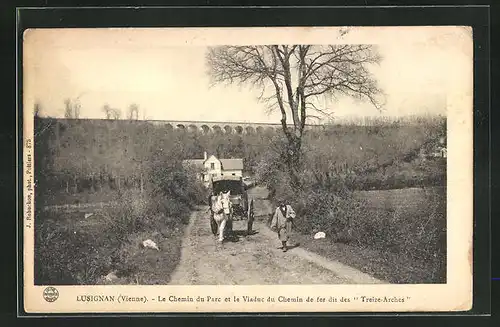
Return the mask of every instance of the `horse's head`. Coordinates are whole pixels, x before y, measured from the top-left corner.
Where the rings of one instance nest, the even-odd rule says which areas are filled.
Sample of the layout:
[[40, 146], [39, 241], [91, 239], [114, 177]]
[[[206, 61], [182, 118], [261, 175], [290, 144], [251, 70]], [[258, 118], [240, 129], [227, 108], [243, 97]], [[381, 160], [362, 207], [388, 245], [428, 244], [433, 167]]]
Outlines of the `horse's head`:
[[225, 193], [220, 193], [219, 195], [221, 198], [222, 205], [226, 214], [229, 214], [231, 209], [230, 195], [230, 191], [229, 191]]
[[223, 208], [222, 195], [220, 192], [219, 194], [212, 197], [212, 211], [216, 213], [220, 212]]
[[219, 193], [219, 195], [223, 198], [221, 199], [228, 200], [229, 200], [230, 195], [230, 191], [229, 191], [225, 193], [223, 192]]

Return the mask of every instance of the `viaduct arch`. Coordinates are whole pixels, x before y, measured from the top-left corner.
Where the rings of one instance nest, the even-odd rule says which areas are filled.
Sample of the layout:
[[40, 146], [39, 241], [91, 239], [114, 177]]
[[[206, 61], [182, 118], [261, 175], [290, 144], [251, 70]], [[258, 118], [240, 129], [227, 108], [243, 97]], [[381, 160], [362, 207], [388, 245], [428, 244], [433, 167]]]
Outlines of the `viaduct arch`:
[[[281, 124], [265, 123], [239, 122], [226, 122], [204, 121], [156, 121], [147, 121], [158, 126], [165, 126], [167, 130], [184, 130], [190, 132], [201, 133], [206, 134], [210, 133], [231, 134], [256, 134], [273, 133], [281, 131], [282, 127]], [[316, 127], [315, 125], [305, 125], [305, 130]]]

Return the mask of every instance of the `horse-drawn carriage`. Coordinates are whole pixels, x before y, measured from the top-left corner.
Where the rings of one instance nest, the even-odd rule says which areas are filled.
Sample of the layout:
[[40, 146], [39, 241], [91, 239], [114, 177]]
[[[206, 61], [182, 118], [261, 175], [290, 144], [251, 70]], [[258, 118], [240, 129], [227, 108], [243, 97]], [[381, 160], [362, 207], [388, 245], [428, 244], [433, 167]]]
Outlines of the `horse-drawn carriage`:
[[[224, 235], [230, 235], [233, 231], [233, 221], [238, 220], [247, 220], [247, 234], [251, 234], [254, 217], [254, 210], [253, 199], [249, 200], [245, 185], [241, 177], [235, 176], [216, 176], [212, 178], [211, 194], [209, 198], [210, 214], [210, 225], [212, 233], [216, 236], [219, 231], [220, 235], [219, 240], [222, 241]], [[222, 232], [220, 229], [222, 226]]]

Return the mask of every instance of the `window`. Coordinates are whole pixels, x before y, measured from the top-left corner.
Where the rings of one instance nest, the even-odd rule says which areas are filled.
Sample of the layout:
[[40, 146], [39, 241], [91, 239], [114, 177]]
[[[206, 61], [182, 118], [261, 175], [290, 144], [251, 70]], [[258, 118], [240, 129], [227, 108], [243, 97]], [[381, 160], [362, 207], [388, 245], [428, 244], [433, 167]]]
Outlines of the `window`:
[[213, 171], [215, 168], [215, 163], [211, 163], [210, 166], [210, 167]]
[[235, 173], [232, 173], [233, 176], [235, 176]]

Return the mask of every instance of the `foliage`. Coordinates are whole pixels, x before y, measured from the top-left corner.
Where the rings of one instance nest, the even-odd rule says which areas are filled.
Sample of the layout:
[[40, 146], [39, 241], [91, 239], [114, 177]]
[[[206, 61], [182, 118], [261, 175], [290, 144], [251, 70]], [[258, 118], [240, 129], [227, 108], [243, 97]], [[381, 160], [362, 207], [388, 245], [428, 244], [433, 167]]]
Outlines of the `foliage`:
[[[300, 167], [300, 187], [293, 187], [281, 158], [286, 150], [283, 139], [275, 138], [256, 167], [256, 175], [259, 182], [268, 185], [273, 201], [286, 200], [297, 210], [298, 218], [296, 224], [300, 232], [310, 235], [318, 231], [325, 231], [331, 241], [339, 243], [353, 243], [358, 246], [393, 252], [420, 262], [428, 262], [439, 276], [446, 261], [446, 209], [445, 190], [425, 191], [428, 186], [446, 186], [446, 158], [421, 158], [419, 150], [435, 146], [446, 133], [445, 123], [442, 119], [413, 121], [409, 124], [395, 124], [336, 126], [319, 133], [309, 132], [304, 139], [304, 160]], [[381, 189], [397, 189], [389, 191], [406, 194], [395, 200], [377, 200], [376, 195]], [[377, 190], [368, 192], [376, 201], [371, 201], [359, 196], [360, 190]], [[421, 192], [412, 195], [410, 187], [420, 187]], [[408, 209], [416, 202], [418, 210]], [[395, 205], [407, 202], [404, 207]], [[378, 203], [375, 207], [371, 202]]]
[[[164, 143], [165, 138], [150, 138], [156, 131], [148, 125], [139, 126], [115, 121], [107, 125], [98, 126], [80, 121], [61, 122], [56, 120], [36, 118], [37, 141], [35, 150], [37, 162], [35, 173], [37, 197], [36, 201], [35, 282], [39, 284], [94, 284], [113, 269], [128, 273], [134, 269], [133, 263], [123, 260], [123, 253], [120, 249], [130, 247], [130, 237], [139, 233], [147, 234], [162, 231], [165, 238], [177, 232], [178, 228], [187, 222], [192, 207], [206, 200], [205, 190], [192, 172], [183, 168], [181, 160], [187, 155], [180, 135]], [[73, 217], [69, 214], [54, 215], [42, 210], [48, 196], [62, 186], [58, 182], [67, 180], [76, 182], [71, 192], [78, 195], [89, 177], [94, 183], [87, 183], [88, 187], [98, 189], [104, 186], [112, 186], [108, 192], [116, 193], [114, 204], [98, 212], [88, 220], [80, 213]], [[132, 142], [131, 137], [137, 137], [138, 142]], [[64, 126], [62, 131], [55, 128]]]
[[[442, 247], [442, 236], [445, 235], [446, 221], [444, 193], [440, 190], [423, 191], [419, 195], [422, 199], [412, 199], [422, 204], [418, 210], [398, 206], [390, 201], [374, 208], [366, 199], [358, 197], [354, 192], [341, 192], [335, 193], [319, 189], [298, 193], [292, 203], [296, 207], [300, 218], [296, 224], [300, 231], [308, 234], [323, 230], [334, 242], [352, 243], [395, 252], [419, 259], [432, 260], [437, 255], [443, 255], [446, 249]], [[401, 193], [407, 192], [403, 189]]]
[[[373, 210], [366, 202], [355, 197], [353, 190], [418, 186], [445, 185], [446, 159], [419, 160], [419, 149], [433, 147], [436, 140], [445, 135], [446, 121], [442, 119], [417, 119], [408, 122], [392, 121], [372, 122], [363, 126], [359, 124], [339, 125], [305, 133], [302, 160], [299, 172], [301, 189], [293, 188], [285, 162], [287, 138], [282, 135], [262, 134], [235, 134], [191, 132], [171, 130], [142, 121], [98, 120], [66, 120], [36, 117], [35, 119], [35, 168], [37, 224], [35, 251], [37, 283], [93, 283], [101, 276], [120, 264], [125, 271], [128, 264], [116, 257], [115, 251], [129, 243], [131, 235], [160, 229], [167, 235], [187, 222], [190, 209], [197, 203], [203, 203], [207, 198], [193, 171], [182, 167], [182, 159], [203, 158], [203, 151], [223, 157], [243, 157], [246, 169], [254, 173], [259, 181], [269, 187], [275, 199], [282, 198], [292, 201], [302, 219], [296, 223], [302, 232], [309, 232], [322, 228], [340, 242], [354, 242], [419, 258], [437, 260], [445, 255], [443, 248], [436, 245], [443, 242], [444, 208], [440, 207], [438, 198], [429, 197], [420, 213], [408, 214], [402, 210], [389, 207]], [[50, 195], [62, 199], [60, 191], [84, 202], [83, 194], [113, 193], [117, 204], [103, 211], [99, 217], [99, 232], [85, 231], [62, 222], [41, 211]]]
[[[70, 120], [46, 118], [37, 118], [35, 123], [37, 134], [35, 151], [37, 160], [41, 160], [42, 164], [37, 164], [36, 176], [42, 182], [41, 189], [51, 193], [79, 194], [85, 191], [96, 192], [104, 189], [121, 190], [134, 188], [143, 189], [148, 181], [146, 181], [147, 176], [152, 176], [151, 160], [155, 160], [155, 165], [162, 165], [158, 158], [161, 153], [168, 157], [171, 151], [176, 151], [174, 157], [179, 159], [171, 169], [176, 170], [182, 159], [203, 158], [203, 151], [225, 158], [243, 158], [246, 168], [251, 172], [269, 143], [269, 135], [251, 134], [247, 135], [233, 134], [204, 134], [200, 132], [190, 133], [179, 130], [170, 131], [164, 126], [158, 126], [142, 121], [102, 120]], [[46, 195], [41, 194], [40, 201]], [[54, 194], [46, 194], [47, 198]]]
[[[36, 118], [35, 125], [37, 135], [35, 146], [37, 163], [35, 172], [37, 183], [44, 192], [37, 197], [38, 204], [43, 205], [44, 197], [56, 193], [79, 194], [83, 192], [94, 192], [106, 189], [119, 190], [134, 188], [143, 189], [151, 169], [149, 158], [155, 152], [168, 154], [175, 147], [175, 156], [181, 159], [203, 158], [203, 151], [225, 158], [243, 158], [247, 173], [266, 175], [260, 179], [271, 185], [271, 179], [278, 178], [272, 171], [286, 171], [286, 138], [281, 135], [255, 133], [251, 134], [205, 134], [201, 132], [170, 131], [164, 126], [138, 121], [62, 120], [47, 118]], [[436, 140], [447, 132], [444, 119], [429, 118], [401, 123], [396, 121], [374, 122], [366, 126], [354, 125], [335, 125], [316, 131], [307, 131], [304, 136], [301, 164], [297, 168], [301, 181], [309, 185], [332, 185], [336, 187], [347, 186], [351, 188], [385, 188], [415, 185], [437, 185], [444, 182], [444, 160], [441, 164], [436, 160], [418, 161], [419, 151], [424, 147], [432, 147]], [[276, 165], [267, 175], [263, 173], [266, 169], [255, 169], [260, 165]]]
[[195, 172], [188, 170], [184, 168], [180, 159], [182, 148], [179, 146], [166, 153], [161, 149], [154, 151], [149, 161], [148, 176], [147, 182], [149, 186], [148, 191], [148, 196], [151, 200], [152, 209], [164, 212], [168, 216], [182, 216], [181, 214], [186, 211], [193, 208], [193, 205], [203, 203], [207, 196], [206, 190], [196, 176]]
[[[133, 235], [150, 235], [160, 232], [164, 238], [178, 233], [179, 228], [188, 222], [190, 211], [183, 198], [165, 195], [152, 198], [137, 191], [128, 190], [122, 192], [118, 197], [117, 203], [98, 212], [86, 220], [82, 220], [81, 213], [73, 217], [67, 213], [53, 214], [46, 212], [37, 212], [35, 240], [35, 284], [97, 284], [103, 276], [114, 270], [123, 275], [127, 275], [136, 269], [135, 265], [132, 259], [124, 257], [124, 251], [139, 246], [138, 238]], [[196, 194], [196, 192], [188, 190], [187, 194]], [[135, 239], [132, 245], [130, 239]]]

